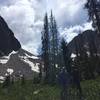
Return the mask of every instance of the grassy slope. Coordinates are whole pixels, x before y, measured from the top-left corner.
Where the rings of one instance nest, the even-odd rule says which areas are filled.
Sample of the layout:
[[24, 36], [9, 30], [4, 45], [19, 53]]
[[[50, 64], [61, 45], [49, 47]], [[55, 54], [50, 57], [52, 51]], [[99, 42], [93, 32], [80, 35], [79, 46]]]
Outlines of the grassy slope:
[[[25, 85], [21, 86], [19, 82], [17, 82], [13, 85], [11, 86], [7, 89], [8, 88], [2, 89], [0, 86], [0, 100], [60, 100], [60, 89], [56, 86], [41, 85], [37, 84], [38, 85], [33, 85], [31, 81], [27, 81]], [[100, 100], [100, 78], [95, 79], [97, 80], [93, 80], [85, 81], [81, 83], [83, 91], [83, 95], [84, 99], [82, 100]], [[79, 97], [77, 95], [78, 91], [77, 93], [77, 89], [71, 89], [69, 90], [70, 95], [68, 100], [79, 100]]]

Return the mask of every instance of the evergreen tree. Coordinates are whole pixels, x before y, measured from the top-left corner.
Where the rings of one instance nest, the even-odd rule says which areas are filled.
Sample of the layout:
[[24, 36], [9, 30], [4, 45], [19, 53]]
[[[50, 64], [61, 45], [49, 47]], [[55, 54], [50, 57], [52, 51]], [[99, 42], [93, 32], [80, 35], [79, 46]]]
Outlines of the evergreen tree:
[[6, 77], [4, 82], [3, 83], [3, 88], [6, 88], [10, 86], [11, 84], [10, 75], [9, 73]]
[[40, 63], [39, 68], [39, 80], [41, 83], [42, 79], [42, 63]]
[[97, 67], [97, 63], [98, 59], [97, 50], [94, 39], [93, 40], [93, 36], [90, 40], [89, 45], [89, 49], [90, 55], [89, 60], [91, 69], [90, 70], [91, 78], [95, 78], [95, 75], [94, 74]]
[[58, 35], [57, 24], [55, 19], [52, 13], [52, 10], [51, 13], [49, 21], [47, 15], [47, 13], [44, 20], [44, 27], [42, 33], [42, 58], [44, 62], [44, 69], [46, 73], [46, 77], [45, 78], [46, 82], [50, 83], [51, 84], [56, 82], [56, 77], [59, 64], [58, 63], [58, 48], [59, 44], [58, 39]]
[[50, 55], [49, 53], [50, 63], [50, 67], [51, 69], [50, 68], [51, 74], [51, 78], [50, 76], [52, 84], [54, 82], [55, 84], [56, 74], [58, 73], [56, 73], [58, 65], [58, 33], [56, 21], [54, 17], [53, 18], [52, 10], [51, 12], [50, 20], [49, 27], [50, 28], [49, 31], [50, 40], [49, 38], [50, 46], [50, 50], [49, 48], [50, 52], [49, 51]]
[[58, 72], [59, 74], [59, 70], [60, 72], [63, 66], [64, 67], [65, 66], [63, 54], [62, 41], [61, 39], [58, 49], [58, 66], [59, 64], [58, 68]]
[[25, 85], [25, 77], [23, 73], [20, 77], [21, 79], [21, 85]]
[[70, 73], [71, 73], [71, 59], [68, 47], [67, 48], [67, 44], [63, 38], [61, 44], [62, 44], [63, 56], [65, 67], [66, 70]]
[[[93, 26], [96, 30], [98, 34], [99, 33], [100, 36], [100, 0], [87, 0], [86, 5], [85, 3], [85, 8], [87, 8], [89, 17], [89, 19], [93, 21]], [[96, 76], [94, 74], [94, 73], [97, 67], [98, 67], [98, 62], [99, 64], [98, 60], [97, 49], [95, 45], [95, 41], [92, 40], [95, 40], [91, 38], [91, 40], [89, 44], [89, 50], [90, 54], [89, 61], [89, 66], [91, 66], [90, 70], [91, 76], [92, 77]]]
[[48, 23], [48, 19], [47, 12], [44, 19], [44, 25], [42, 33], [42, 58], [44, 62], [44, 66], [45, 78], [45, 82], [48, 83], [49, 81], [49, 73], [50, 75], [49, 70], [50, 70], [49, 67], [49, 34]]
[[86, 2], [85, 7], [88, 11], [89, 17], [89, 19], [93, 21], [93, 26], [96, 28], [99, 33], [100, 33], [100, 0], [87, 0], [87, 4]]
[[52, 10], [51, 12], [49, 26], [49, 57], [50, 71], [50, 81], [51, 83], [55, 83], [56, 75], [57, 74], [56, 71], [57, 73], [58, 61], [58, 33], [56, 21], [52, 13]]

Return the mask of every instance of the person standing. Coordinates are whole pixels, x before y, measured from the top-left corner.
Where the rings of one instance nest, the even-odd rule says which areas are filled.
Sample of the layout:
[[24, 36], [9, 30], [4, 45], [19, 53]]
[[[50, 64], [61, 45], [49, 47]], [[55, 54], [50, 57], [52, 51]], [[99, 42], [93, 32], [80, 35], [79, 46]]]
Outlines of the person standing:
[[73, 79], [73, 83], [79, 91], [79, 95], [81, 99], [82, 96], [82, 89], [80, 83], [80, 77], [78, 69], [74, 68], [76, 69], [73, 69], [72, 74]]
[[60, 92], [61, 96], [60, 95], [61, 99], [62, 100], [67, 100], [68, 87], [70, 83], [70, 76], [68, 72], [67, 73], [66, 69], [62, 69], [58, 76], [58, 80], [61, 88], [61, 94]]

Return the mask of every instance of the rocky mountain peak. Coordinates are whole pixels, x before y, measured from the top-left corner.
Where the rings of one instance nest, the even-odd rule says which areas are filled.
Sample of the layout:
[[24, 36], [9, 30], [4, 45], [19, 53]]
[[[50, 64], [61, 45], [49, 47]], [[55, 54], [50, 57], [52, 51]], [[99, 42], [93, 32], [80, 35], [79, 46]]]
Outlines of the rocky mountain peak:
[[5, 20], [0, 16], [0, 56], [8, 55], [10, 53], [14, 50], [15, 51], [19, 50], [21, 47], [21, 45], [19, 41], [18, 41], [14, 35], [14, 34], [10, 28], [8, 26]]

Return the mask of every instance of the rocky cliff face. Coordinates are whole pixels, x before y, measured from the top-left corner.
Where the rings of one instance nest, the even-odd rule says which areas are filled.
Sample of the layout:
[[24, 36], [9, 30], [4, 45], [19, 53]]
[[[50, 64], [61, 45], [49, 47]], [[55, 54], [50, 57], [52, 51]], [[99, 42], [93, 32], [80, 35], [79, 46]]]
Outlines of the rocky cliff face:
[[91, 30], [86, 30], [88, 31], [85, 31], [74, 38], [68, 45], [68, 46], [70, 53], [76, 53], [76, 47], [77, 45], [77, 49], [79, 52], [80, 48], [82, 48], [83, 45], [88, 52], [89, 50], [89, 46], [91, 43], [91, 47], [91, 48], [95, 48], [93, 47], [92, 46], [93, 45], [95, 45], [95, 47], [99, 56], [100, 52], [100, 37], [96, 32]]
[[21, 46], [19, 42], [15, 37], [13, 32], [12, 31], [8, 26], [4, 19], [0, 16], [0, 56], [8, 55], [10, 53], [14, 50], [15, 51], [16, 51], [21, 48]]

